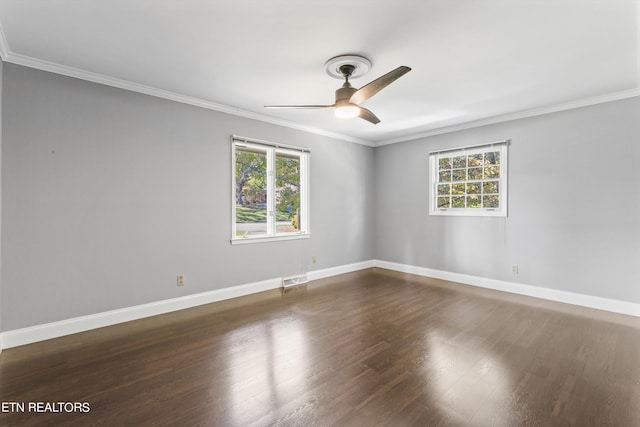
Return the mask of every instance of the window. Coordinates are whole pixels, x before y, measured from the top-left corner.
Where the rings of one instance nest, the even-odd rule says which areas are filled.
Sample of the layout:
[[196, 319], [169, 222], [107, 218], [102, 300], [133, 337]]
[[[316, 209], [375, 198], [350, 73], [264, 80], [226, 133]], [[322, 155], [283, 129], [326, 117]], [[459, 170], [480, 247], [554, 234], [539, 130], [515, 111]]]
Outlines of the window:
[[508, 140], [494, 143], [471, 147], [430, 153], [430, 215], [502, 216], [507, 216], [507, 154]]
[[309, 214], [308, 175], [309, 151], [303, 148], [293, 147], [233, 136], [232, 141], [232, 243], [245, 243], [269, 240], [283, 240], [309, 237]]

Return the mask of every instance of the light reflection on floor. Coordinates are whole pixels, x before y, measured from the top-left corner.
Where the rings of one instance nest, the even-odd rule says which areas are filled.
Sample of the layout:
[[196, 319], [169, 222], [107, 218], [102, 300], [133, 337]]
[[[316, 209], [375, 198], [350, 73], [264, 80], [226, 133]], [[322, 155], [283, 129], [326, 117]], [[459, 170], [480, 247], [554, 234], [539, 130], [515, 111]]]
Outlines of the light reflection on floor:
[[307, 376], [308, 345], [307, 338], [301, 322], [290, 319], [279, 319], [274, 322], [252, 324], [229, 333], [227, 339], [231, 344], [228, 350], [227, 360], [232, 361], [230, 380], [230, 404], [235, 425], [242, 425], [255, 420], [246, 420], [247, 412], [244, 408], [248, 405], [264, 408], [265, 414], [272, 408], [282, 407], [288, 402], [294, 400], [305, 387], [304, 381]]
[[[434, 400], [437, 404], [440, 411], [450, 417], [452, 421], [463, 423], [471, 419], [482, 407], [493, 399], [499, 398], [501, 402], [505, 401], [504, 397], [510, 395], [513, 385], [513, 380], [508, 369], [504, 368], [499, 359], [492, 354], [477, 347], [470, 347], [462, 352], [459, 344], [450, 342], [447, 337], [437, 331], [431, 331], [425, 338], [429, 356], [422, 368], [425, 375], [429, 380], [427, 384], [433, 396], [438, 396]], [[497, 418], [494, 425], [501, 425]]]

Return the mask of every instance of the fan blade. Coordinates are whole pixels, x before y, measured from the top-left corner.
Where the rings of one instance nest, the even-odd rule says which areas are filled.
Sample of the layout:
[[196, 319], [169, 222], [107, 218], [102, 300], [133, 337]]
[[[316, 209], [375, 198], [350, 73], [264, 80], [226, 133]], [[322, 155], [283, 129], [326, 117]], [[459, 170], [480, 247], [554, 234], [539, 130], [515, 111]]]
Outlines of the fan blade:
[[359, 104], [370, 98], [390, 84], [411, 70], [411, 68], [406, 66], [400, 66], [394, 70], [363, 86], [352, 95], [349, 102]]
[[376, 124], [380, 122], [379, 118], [372, 112], [369, 110], [360, 106], [359, 108], [360, 110], [359, 117], [363, 119], [368, 121], [373, 124]]
[[278, 109], [313, 109], [330, 108], [335, 106], [333, 105], [275, 105], [271, 106], [265, 106], [265, 108]]

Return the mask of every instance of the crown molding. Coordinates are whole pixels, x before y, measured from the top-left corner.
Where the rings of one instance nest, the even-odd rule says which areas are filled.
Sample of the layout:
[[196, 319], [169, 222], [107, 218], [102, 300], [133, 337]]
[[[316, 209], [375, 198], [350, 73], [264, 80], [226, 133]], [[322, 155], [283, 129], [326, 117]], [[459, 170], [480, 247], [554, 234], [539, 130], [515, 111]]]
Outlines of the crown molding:
[[10, 63], [79, 79], [135, 92], [199, 107], [277, 125], [353, 143], [374, 147], [373, 142], [300, 124], [245, 110], [217, 103], [210, 101], [144, 85], [133, 82], [54, 63], [20, 54], [10, 52], [5, 41], [3, 45], [3, 36], [0, 31], [0, 51], [3, 55], [3, 60]]
[[266, 115], [189, 96], [83, 70], [11, 52], [3, 30], [0, 25], [0, 56], [3, 61], [27, 67], [62, 75], [178, 102], [224, 113], [247, 118], [352, 143], [373, 147], [377, 147], [410, 141], [453, 132], [494, 124], [558, 112], [640, 96], [640, 88], [636, 88], [559, 104], [488, 117], [481, 119], [433, 129], [427, 131], [379, 141], [371, 141], [300, 124]]
[[558, 112], [569, 110], [640, 96], [640, 87], [635, 89], [622, 91], [574, 101], [565, 103], [542, 107], [511, 113], [489, 117], [482, 119], [434, 129], [424, 132], [386, 140], [377, 143], [376, 147], [415, 140], [448, 133], [494, 124]]

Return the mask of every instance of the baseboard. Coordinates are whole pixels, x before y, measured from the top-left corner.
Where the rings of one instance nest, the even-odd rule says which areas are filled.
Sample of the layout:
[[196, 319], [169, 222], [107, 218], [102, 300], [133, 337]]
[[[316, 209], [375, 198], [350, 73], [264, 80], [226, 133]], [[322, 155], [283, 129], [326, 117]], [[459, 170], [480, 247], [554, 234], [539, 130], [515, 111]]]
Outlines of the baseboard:
[[521, 284], [510, 282], [444, 271], [421, 267], [378, 260], [372, 261], [376, 267], [454, 282], [485, 288], [559, 302], [586, 307], [633, 316], [640, 317], [640, 304], [594, 296], [563, 291], [547, 288]]
[[[0, 333], [0, 350], [72, 334], [166, 313], [282, 287], [282, 277], [267, 280], [141, 305], [84, 316]], [[623, 314], [640, 317], [640, 304], [575, 293], [456, 273], [379, 260], [371, 260], [351, 264], [307, 272], [308, 281], [316, 280], [369, 268], [376, 267], [480, 287], [597, 309]]]
[[268, 290], [280, 288], [282, 283], [281, 278], [276, 278], [258, 282], [225, 288], [197, 294], [119, 309], [65, 320], [0, 333], [0, 341], [5, 349], [63, 336], [107, 326], [184, 309]]
[[[0, 334], [0, 351], [4, 348], [10, 348], [112, 325], [193, 307], [282, 287], [282, 278], [276, 278], [258, 282], [225, 288], [202, 293], [145, 304], [84, 316], [4, 332]], [[309, 272], [307, 276], [310, 281], [374, 267], [374, 260], [356, 263]]]
[[310, 281], [317, 280], [329, 277], [352, 272], [375, 267], [375, 261], [373, 260], [366, 261], [350, 264], [318, 270], [312, 271], [306, 274]]

